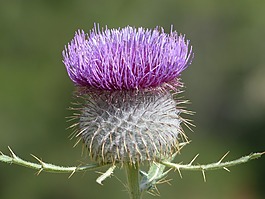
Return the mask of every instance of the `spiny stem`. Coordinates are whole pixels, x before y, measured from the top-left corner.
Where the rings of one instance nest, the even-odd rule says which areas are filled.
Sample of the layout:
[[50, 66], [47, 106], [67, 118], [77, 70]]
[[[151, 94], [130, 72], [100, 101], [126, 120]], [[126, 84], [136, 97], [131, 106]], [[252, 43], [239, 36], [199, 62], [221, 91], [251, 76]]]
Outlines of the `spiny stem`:
[[126, 170], [128, 186], [128, 191], [131, 199], [139, 199], [143, 198], [140, 196], [142, 195], [140, 189], [140, 182], [139, 169], [139, 165], [137, 164], [132, 164], [128, 163], [124, 165]]
[[0, 161], [3, 162], [11, 164], [16, 164], [21, 166], [26, 167], [33, 169], [38, 170], [38, 174], [43, 171], [47, 172], [60, 173], [71, 173], [69, 177], [71, 177], [75, 172], [79, 172], [88, 170], [92, 170], [100, 168], [107, 165], [91, 164], [90, 164], [82, 166], [73, 166], [69, 167], [59, 166], [44, 162], [38, 158], [36, 156], [32, 155], [39, 163], [35, 163], [24, 160], [20, 158], [12, 151], [10, 147], [8, 147], [10, 151], [11, 156], [6, 155], [1, 152], [0, 153]]
[[[244, 163], [248, 162], [251, 160], [256, 159], [260, 157], [265, 154], [265, 152], [261, 152], [263, 153], [253, 153], [251, 154], [232, 161], [224, 162], [222, 162], [224, 156], [217, 162], [204, 165], [194, 165], [192, 164], [195, 158], [188, 164], [182, 164], [172, 163], [168, 161], [161, 161], [160, 163], [164, 165], [178, 170], [181, 176], [180, 170], [184, 170], [197, 171], [201, 171], [203, 174], [204, 180], [206, 180], [205, 177], [205, 171], [212, 170], [223, 169], [227, 171], [229, 171], [228, 168], [229, 167], [238, 165]], [[226, 153], [225, 157], [227, 155]]]

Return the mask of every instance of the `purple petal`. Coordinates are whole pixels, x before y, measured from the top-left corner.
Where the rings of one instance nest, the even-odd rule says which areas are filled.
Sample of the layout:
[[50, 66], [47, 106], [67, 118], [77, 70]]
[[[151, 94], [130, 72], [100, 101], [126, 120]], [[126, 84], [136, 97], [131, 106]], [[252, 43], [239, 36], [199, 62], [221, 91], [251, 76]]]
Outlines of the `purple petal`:
[[180, 35], [175, 31], [171, 30], [170, 34], [166, 34], [162, 28], [156, 28], [152, 30], [141, 28], [135, 28], [128, 26], [121, 29], [105, 29], [101, 31], [95, 25], [88, 35], [82, 30], [77, 31], [73, 39], [65, 48], [63, 52], [63, 62], [65, 65], [69, 76], [76, 85], [105, 90], [122, 90], [137, 89], [162, 86], [162, 84], [170, 82], [178, 77], [183, 70], [191, 63], [193, 56], [192, 47], [189, 47], [189, 41], [185, 40], [185, 36]]

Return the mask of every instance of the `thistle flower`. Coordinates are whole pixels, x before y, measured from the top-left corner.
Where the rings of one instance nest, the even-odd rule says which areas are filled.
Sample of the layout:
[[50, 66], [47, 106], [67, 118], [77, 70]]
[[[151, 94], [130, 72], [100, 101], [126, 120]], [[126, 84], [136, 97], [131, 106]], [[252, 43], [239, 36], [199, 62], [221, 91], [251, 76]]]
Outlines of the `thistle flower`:
[[[100, 184], [108, 177], [112, 175], [117, 163], [121, 163], [126, 172], [128, 182], [125, 186], [131, 199], [141, 199], [145, 191], [156, 195], [156, 186], [163, 181], [167, 182], [164, 177], [169, 173], [168, 167], [177, 170], [181, 177], [181, 170], [201, 171], [205, 182], [206, 178], [205, 172], [209, 170], [222, 169], [229, 171], [228, 167], [238, 165], [260, 157], [265, 154], [265, 152], [251, 154], [232, 161], [223, 162], [228, 152], [217, 162], [203, 165], [193, 165], [197, 155], [187, 164], [172, 162], [180, 147], [185, 146], [187, 142], [178, 144], [180, 138], [186, 138], [181, 126], [189, 122], [179, 115], [189, 112], [178, 105], [186, 102], [177, 98], [182, 86], [179, 76], [182, 71], [191, 63], [193, 55], [192, 50], [184, 36], [178, 35], [176, 31], [172, 31], [167, 35], [162, 28], [156, 28], [152, 30], [128, 27], [120, 29], [107, 29], [101, 31], [95, 26], [88, 35], [81, 30], [77, 31], [74, 38], [63, 51], [63, 61], [70, 77], [77, 87], [77, 96], [84, 100], [79, 104], [78, 113], [74, 114], [73, 118], [79, 121], [71, 127], [77, 127], [73, 137], [78, 137], [78, 143], [81, 139], [87, 147], [90, 155], [97, 163], [74, 166], [59, 166], [45, 162], [36, 156], [32, 155], [38, 162], [30, 162], [19, 158], [9, 146], [10, 155], [6, 155], [0, 151], [0, 162], [18, 165], [38, 170], [37, 174], [43, 171], [49, 172], [70, 173], [70, 177], [76, 172], [99, 169], [103, 166], [109, 166], [108, 170], [95, 180]], [[149, 168], [147, 172], [140, 170], [140, 163], [145, 161], [149, 161]]]
[[179, 92], [182, 85], [179, 79], [180, 74], [191, 62], [193, 54], [188, 40], [183, 36], [172, 30], [168, 35], [163, 29], [158, 27], [153, 30], [141, 28], [126, 27], [121, 29], [110, 29], [106, 28], [101, 30], [95, 26], [88, 35], [82, 30], [78, 30], [73, 39], [65, 48], [63, 52], [63, 60], [69, 76], [79, 90], [78, 94], [84, 101], [76, 110], [80, 111], [73, 117], [78, 119], [75, 136], [84, 142], [92, 159], [101, 163], [109, 163], [122, 162], [139, 163], [145, 161], [159, 160], [171, 157], [178, 148], [179, 135], [185, 135], [181, 127], [183, 120], [180, 114], [185, 111], [177, 106], [182, 102], [173, 97]]

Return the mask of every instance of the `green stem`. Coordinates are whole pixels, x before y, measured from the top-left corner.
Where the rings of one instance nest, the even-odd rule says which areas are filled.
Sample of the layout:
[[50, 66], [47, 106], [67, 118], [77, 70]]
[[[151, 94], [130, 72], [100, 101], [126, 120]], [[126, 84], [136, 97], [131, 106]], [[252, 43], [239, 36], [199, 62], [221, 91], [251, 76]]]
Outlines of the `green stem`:
[[139, 169], [139, 165], [137, 164], [133, 164], [127, 163], [126, 165], [125, 163], [125, 168], [127, 176], [128, 187], [128, 191], [131, 199], [141, 199], [140, 182]]
[[248, 162], [251, 160], [256, 159], [260, 157], [265, 154], [265, 152], [260, 152], [262, 153], [253, 153], [247, 156], [245, 156], [235, 160], [226, 162], [221, 162], [228, 153], [225, 154], [218, 162], [202, 165], [194, 165], [192, 164], [198, 155], [188, 164], [181, 164], [173, 163], [169, 161], [161, 161], [160, 164], [162, 164], [168, 167], [178, 170], [179, 173], [182, 178], [180, 170], [200, 171], [201, 171], [203, 175], [204, 181], [206, 181], [205, 172], [209, 170], [212, 170], [223, 169], [227, 171], [231, 171], [227, 168], [233, 166], [234, 166]]
[[12, 151], [10, 147], [8, 147], [11, 155], [10, 156], [3, 154], [0, 150], [0, 162], [6, 162], [4, 163], [14, 164], [33, 169], [38, 170], [37, 174], [38, 174], [43, 171], [47, 172], [58, 173], [70, 173], [70, 175], [69, 177], [76, 172], [78, 172], [90, 170], [94, 170], [102, 167], [107, 165], [93, 164], [86, 165], [80, 166], [69, 166], [71, 167], [60, 166], [44, 162], [35, 156], [33, 154], [32, 157], [34, 157], [38, 162], [39, 163], [35, 163], [24, 160], [19, 157]]
[[202, 171], [222, 169], [229, 167], [234, 166], [248, 162], [251, 160], [256, 159], [262, 156], [265, 152], [261, 152], [263, 153], [253, 153], [247, 156], [245, 156], [235, 160], [226, 162], [222, 162], [223, 157], [220, 161], [217, 162], [204, 165], [192, 165], [191, 163], [189, 164], [182, 164], [172, 163], [168, 161], [161, 161], [161, 164], [179, 170], [183, 170], [198, 171]]

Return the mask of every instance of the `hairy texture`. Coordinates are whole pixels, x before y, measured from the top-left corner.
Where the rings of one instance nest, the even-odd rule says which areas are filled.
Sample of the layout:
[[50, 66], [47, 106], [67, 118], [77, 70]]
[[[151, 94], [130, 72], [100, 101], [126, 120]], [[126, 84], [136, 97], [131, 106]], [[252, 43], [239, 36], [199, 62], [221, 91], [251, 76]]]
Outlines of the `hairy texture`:
[[113, 92], [105, 91], [98, 93], [91, 93], [87, 95], [82, 95], [84, 101], [76, 117], [79, 120], [77, 124], [78, 128], [74, 135], [84, 142], [88, 149], [92, 159], [102, 164], [107, 163], [124, 162], [139, 163], [146, 160], [151, 161], [157, 159], [162, 160], [171, 156], [178, 148], [178, 138], [179, 134], [183, 134], [181, 126], [182, 118], [180, 117], [181, 109], [176, 108], [178, 103], [173, 99], [173, 95], [168, 91], [164, 90], [145, 90], [135, 91], [117, 91]]
[[179, 35], [176, 31], [172, 31], [167, 35], [163, 29], [158, 27], [152, 30], [141, 28], [135, 28], [128, 26], [121, 29], [109, 29], [107, 28], [100, 30], [100, 28], [95, 26], [88, 35], [82, 30], [77, 31], [72, 41], [66, 46], [63, 52], [63, 62], [72, 81], [79, 86], [85, 86], [94, 89], [115, 91], [113, 90], [121, 90], [140, 89], [152, 87], [156, 87], [169, 82], [175, 87], [178, 83], [174, 81], [180, 74], [191, 62], [193, 55], [191, 46], [189, 49], [189, 40], [185, 41], [185, 36]]

